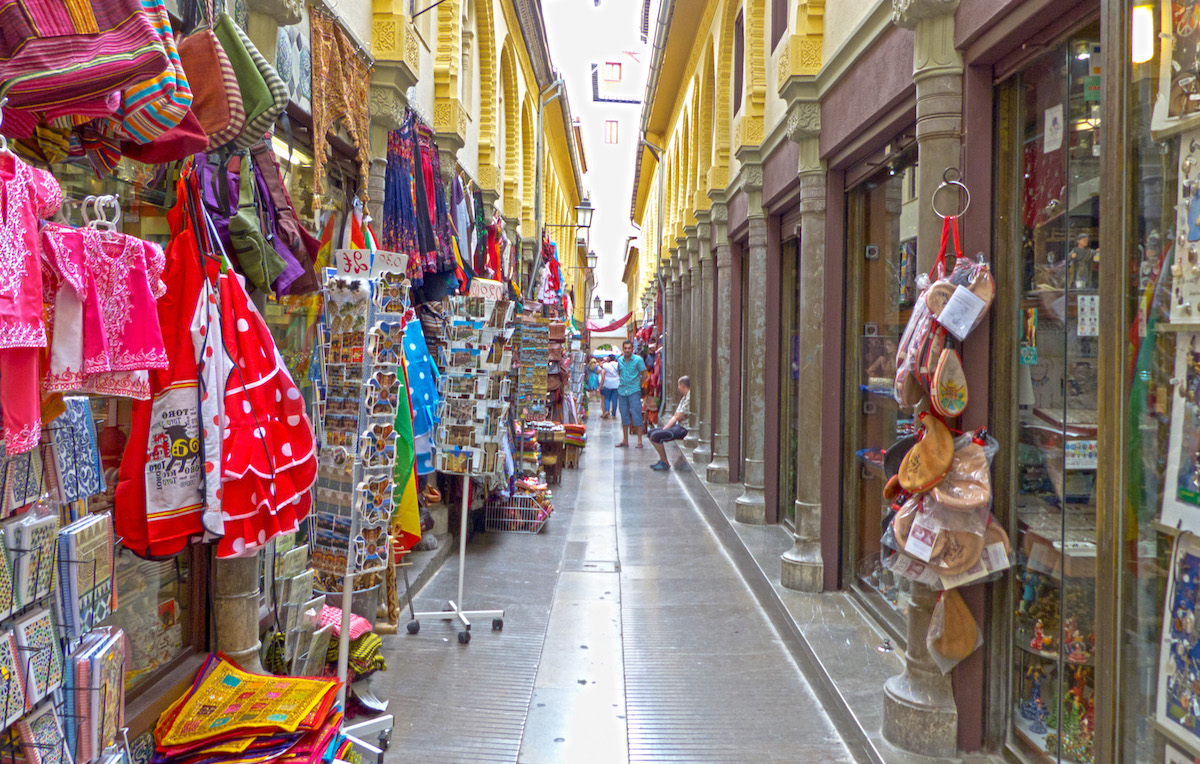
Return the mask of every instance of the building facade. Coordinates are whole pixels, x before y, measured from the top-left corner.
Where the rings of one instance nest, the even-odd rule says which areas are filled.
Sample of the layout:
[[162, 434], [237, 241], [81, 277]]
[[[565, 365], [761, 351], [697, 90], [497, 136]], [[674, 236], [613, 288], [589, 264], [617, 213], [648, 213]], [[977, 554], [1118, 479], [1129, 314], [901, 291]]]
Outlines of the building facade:
[[[625, 279], [630, 296], [644, 308], [661, 304], [668, 374], [702, 380], [693, 396], [694, 466], [710, 483], [739, 482], [733, 513], [741, 524], [783, 524], [795, 539], [775, 575], [785, 588], [844, 594], [904, 652], [891, 677], [880, 675], [873, 713], [856, 715], [881, 747], [943, 757], [972, 752], [1003, 753], [1028, 761], [1189, 761], [1200, 752], [1191, 713], [1191, 533], [1196, 531], [1194, 396], [1189, 369], [1195, 324], [1191, 282], [1200, 272], [1195, 222], [1193, 62], [1198, 17], [1191, 5], [1110, 0], [886, 0], [876, 2], [665, 0], [657, 17], [631, 215], [642, 235], [627, 251]], [[948, 218], [961, 227], [961, 259], [950, 236], [949, 262], [987, 263], [995, 291], [987, 316], [957, 349], [970, 399], [953, 426], [968, 433], [985, 426], [996, 442], [990, 485], [992, 514], [1011, 542], [1013, 566], [994, 581], [956, 587], [982, 634], [981, 647], [943, 675], [925, 644], [944, 581], [913, 582], [895, 571], [881, 455], [921, 421], [895, 401], [897, 349], [927, 273], [935, 272]]]

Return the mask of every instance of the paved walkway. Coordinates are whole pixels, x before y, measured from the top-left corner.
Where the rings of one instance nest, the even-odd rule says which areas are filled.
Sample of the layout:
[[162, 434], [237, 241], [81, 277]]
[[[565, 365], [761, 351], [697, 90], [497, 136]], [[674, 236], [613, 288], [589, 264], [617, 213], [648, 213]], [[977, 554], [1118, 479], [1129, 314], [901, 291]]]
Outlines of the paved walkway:
[[[613, 449], [616, 424], [593, 417], [589, 445], [579, 470], [567, 470], [556, 494], [556, 513], [540, 535], [488, 533], [467, 547], [466, 607], [507, 608], [503, 632], [479, 622], [470, 645], [459, 645], [452, 626], [425, 620], [419, 634], [384, 637], [389, 668], [375, 683], [379, 695], [390, 698], [397, 721], [388, 761], [565, 763], [586, 762], [848, 762], [853, 760], [788, 651], [675, 474], [650, 472], [654, 449]], [[417, 598], [417, 609], [439, 609], [456, 589], [457, 563], [453, 556]]]

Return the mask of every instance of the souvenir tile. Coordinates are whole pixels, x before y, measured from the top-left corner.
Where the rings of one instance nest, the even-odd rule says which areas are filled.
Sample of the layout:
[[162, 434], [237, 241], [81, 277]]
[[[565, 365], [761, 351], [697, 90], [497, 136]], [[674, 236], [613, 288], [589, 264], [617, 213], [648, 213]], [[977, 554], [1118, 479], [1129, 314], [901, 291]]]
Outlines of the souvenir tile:
[[36, 703], [61, 686], [63, 677], [63, 659], [60, 645], [51, 610], [43, 609], [16, 623], [15, 633], [23, 676], [25, 680], [29, 703]]
[[393, 487], [392, 480], [386, 477], [374, 477], [359, 484], [357, 496], [357, 507], [362, 521], [371, 525], [377, 525], [387, 522], [391, 517], [393, 506], [392, 501]]
[[368, 342], [368, 349], [377, 364], [399, 364], [403, 357], [403, 345], [404, 327], [401, 322], [393, 321], [383, 321], [378, 323], [370, 330]]
[[29, 717], [18, 722], [16, 728], [21, 742], [24, 755], [29, 764], [73, 764], [74, 760], [66, 745], [64, 734], [55, 706], [49, 702], [32, 711]]
[[394, 459], [395, 453], [396, 433], [393, 424], [375, 424], [363, 432], [360, 439], [362, 443], [360, 453], [364, 467], [390, 466]]
[[408, 284], [390, 274], [385, 274], [379, 278], [374, 289], [374, 296], [375, 304], [380, 312], [391, 313], [403, 313], [406, 309], [406, 304], [408, 300], [409, 289]]
[[367, 394], [367, 407], [370, 415], [382, 415], [394, 417], [398, 406], [399, 398], [398, 374], [393, 370], [387, 370], [381, 369], [374, 372], [368, 381]]
[[358, 570], [362, 570], [387, 565], [391, 537], [380, 528], [363, 528], [353, 540], [355, 563]]

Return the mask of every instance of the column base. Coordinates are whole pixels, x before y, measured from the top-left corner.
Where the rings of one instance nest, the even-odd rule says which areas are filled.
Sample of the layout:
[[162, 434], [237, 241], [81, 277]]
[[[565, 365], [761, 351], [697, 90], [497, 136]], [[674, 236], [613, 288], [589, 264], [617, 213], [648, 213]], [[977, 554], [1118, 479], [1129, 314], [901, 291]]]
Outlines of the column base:
[[957, 713], [948, 677], [937, 676], [923, 677], [906, 669], [904, 673], [891, 678], [884, 684], [883, 733], [886, 740], [895, 747], [915, 754], [942, 759], [953, 758], [957, 753]]
[[729, 483], [729, 468], [727, 458], [714, 453], [712, 460], [707, 466], [706, 471], [706, 478], [708, 482], [716, 484], [725, 484]]
[[698, 442], [698, 437], [693, 435], [689, 431], [689, 435], [684, 438], [683, 443], [683, 447], [694, 450], [697, 446]]
[[742, 495], [735, 500], [735, 520], [740, 523], [754, 525], [765, 525], [765, 495], [762, 487], [746, 484]]
[[823, 588], [823, 562], [818, 548], [814, 557], [813, 552], [806, 552], [798, 542], [794, 547], [781, 555], [781, 567], [780, 582], [783, 587], [797, 591], [817, 593], [821, 592]]
[[697, 440], [692, 456], [695, 463], [700, 464], [708, 464], [712, 456], [711, 446], [709, 442], [702, 434]]

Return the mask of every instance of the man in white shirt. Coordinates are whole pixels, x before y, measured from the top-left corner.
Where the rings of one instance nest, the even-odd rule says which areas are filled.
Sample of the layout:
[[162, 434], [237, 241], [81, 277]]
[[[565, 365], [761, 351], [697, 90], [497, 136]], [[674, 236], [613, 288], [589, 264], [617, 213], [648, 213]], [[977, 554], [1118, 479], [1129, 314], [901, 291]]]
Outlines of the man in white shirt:
[[678, 379], [677, 388], [681, 397], [675, 413], [668, 419], [663, 428], [650, 432], [649, 437], [660, 458], [659, 462], [651, 465], [651, 469], [658, 471], [665, 471], [670, 469], [665, 450], [665, 443], [674, 440], [683, 440], [689, 432], [682, 424], [690, 413], [690, 380], [688, 376], [683, 376]]
[[603, 404], [602, 418], [613, 418], [617, 415], [618, 399], [618, 390], [620, 382], [618, 366], [615, 355], [610, 355], [605, 363], [601, 365], [602, 383], [601, 387]]

